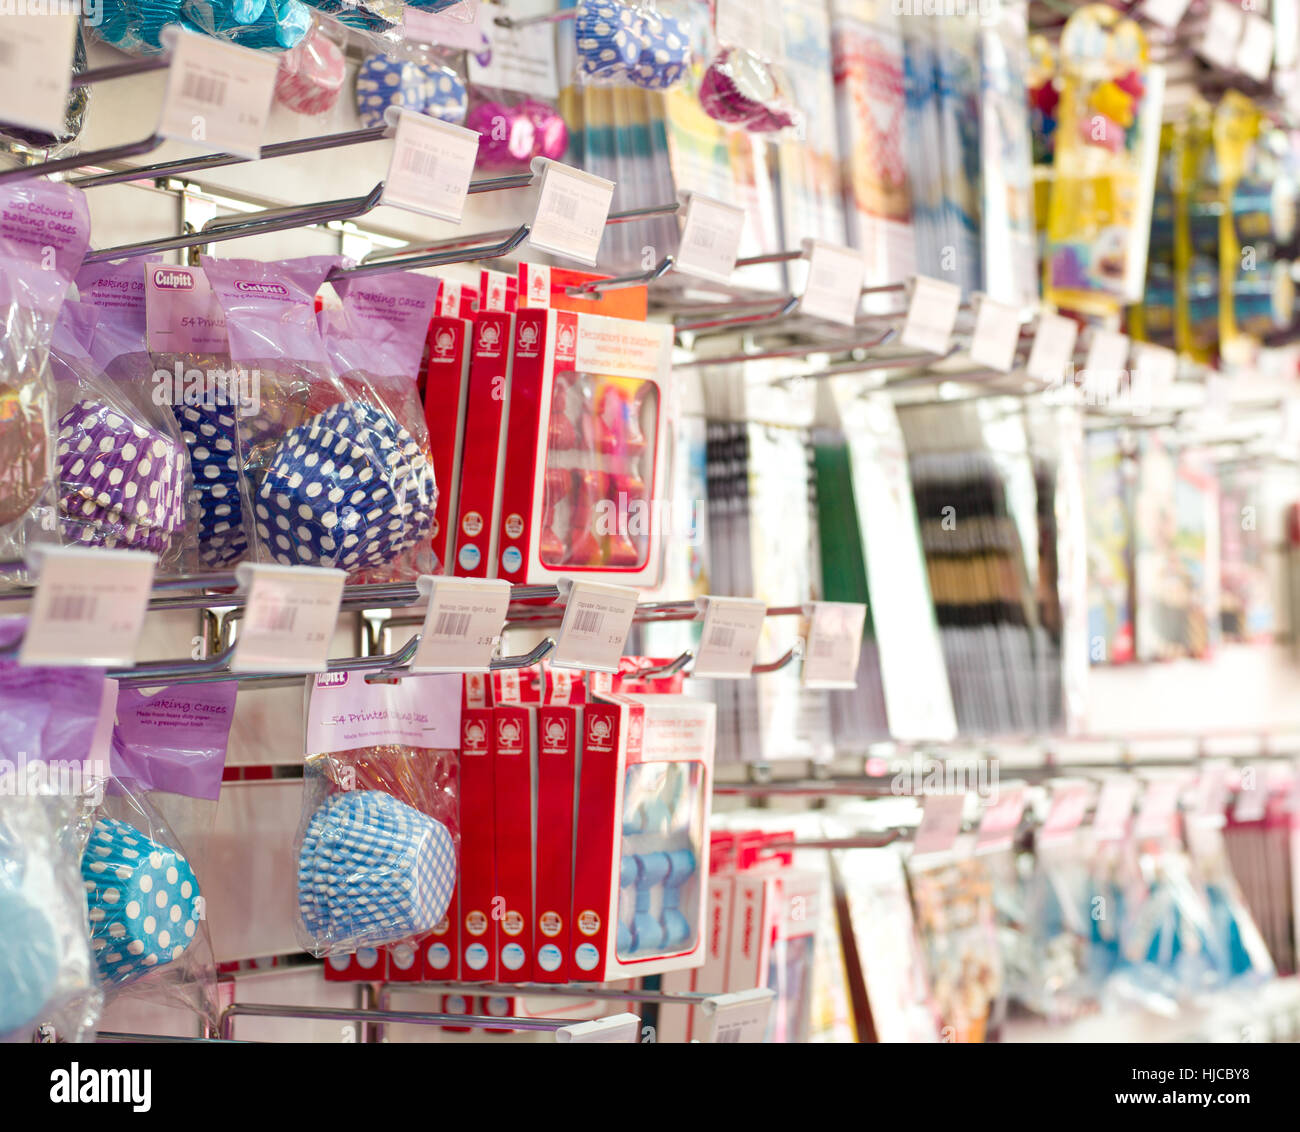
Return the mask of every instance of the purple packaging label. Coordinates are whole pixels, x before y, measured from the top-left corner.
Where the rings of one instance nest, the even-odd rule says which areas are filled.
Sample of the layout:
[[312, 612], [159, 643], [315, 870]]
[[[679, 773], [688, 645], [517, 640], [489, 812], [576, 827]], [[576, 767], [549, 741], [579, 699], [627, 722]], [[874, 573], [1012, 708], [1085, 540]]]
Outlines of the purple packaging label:
[[88, 249], [90, 225], [87, 203], [83, 192], [65, 184], [33, 180], [0, 187], [0, 304], [29, 306], [52, 321]]
[[[0, 657], [0, 776], [20, 774], [31, 764], [41, 763], [50, 768], [82, 767], [90, 757], [106, 679], [104, 669], [19, 666], [14, 657]], [[26, 627], [26, 618], [13, 618], [0, 621], [0, 647], [17, 643]]]
[[145, 274], [161, 257], [153, 256], [87, 265], [79, 272], [76, 282], [82, 299], [91, 303], [100, 310], [101, 316], [90, 352], [101, 370], [106, 370], [117, 357], [146, 352]]
[[437, 277], [395, 273], [384, 277], [341, 281], [334, 287], [343, 299], [343, 310], [321, 311], [321, 326], [332, 361], [340, 373], [356, 370], [377, 374], [418, 376], [429, 324], [435, 310], [439, 287]]
[[145, 288], [148, 348], [153, 354], [225, 354], [228, 350], [225, 313], [204, 272], [200, 268], [154, 265], [145, 274]]
[[339, 256], [317, 256], [279, 262], [234, 259], [220, 260], [204, 256], [201, 265], [225, 313], [231, 360], [244, 364], [272, 363], [278, 359], [321, 364], [326, 363], [326, 351], [316, 322], [315, 295], [331, 270], [342, 262]]
[[215, 802], [219, 796], [237, 693], [234, 683], [170, 686], [150, 695], [126, 687], [118, 691], [117, 718], [113, 733], [110, 766], [115, 778], [147, 790], [157, 790]]
[[56, 381], [80, 381], [94, 373], [95, 368], [91, 352], [99, 315], [98, 309], [93, 304], [68, 300], [63, 303], [55, 324], [51, 343], [50, 364], [51, 373]]

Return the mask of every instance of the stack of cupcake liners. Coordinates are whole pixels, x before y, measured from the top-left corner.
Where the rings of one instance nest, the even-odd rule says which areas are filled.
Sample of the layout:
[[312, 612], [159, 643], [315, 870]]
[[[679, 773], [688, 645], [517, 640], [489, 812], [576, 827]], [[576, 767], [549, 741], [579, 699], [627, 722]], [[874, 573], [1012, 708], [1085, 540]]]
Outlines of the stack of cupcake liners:
[[198, 510], [198, 552], [201, 563], [209, 569], [219, 569], [235, 564], [246, 555], [248, 547], [239, 488], [236, 422], [233, 412], [227, 409], [192, 406], [177, 406], [174, 410], [190, 458]]
[[280, 564], [337, 566], [350, 571], [382, 566], [429, 539], [436, 489], [432, 465], [416, 440], [386, 412], [356, 400], [337, 405], [283, 435], [254, 499], [257, 535], [270, 555]]
[[298, 893], [300, 917], [309, 935], [322, 950], [349, 950], [392, 943], [430, 931], [444, 916], [456, 882], [456, 852], [452, 835], [440, 822], [381, 790], [359, 790], [332, 794], [309, 818], [299, 852]]
[[647, 89], [662, 90], [672, 86], [683, 78], [690, 62], [690, 36], [688, 27], [673, 17], [650, 12], [635, 26], [640, 50], [636, 63], [628, 70], [628, 80], [635, 85]]
[[446, 67], [415, 62], [377, 54], [369, 57], [362, 63], [356, 82], [356, 104], [362, 127], [373, 128], [384, 124], [386, 110], [391, 106], [420, 112], [444, 121], [460, 123], [466, 116], [468, 98], [465, 85], [457, 73]]
[[643, 46], [639, 32], [637, 15], [630, 7], [607, 0], [579, 3], [575, 19], [575, 40], [579, 73], [586, 78], [602, 81], [617, 81], [627, 78], [631, 68], [639, 63]]
[[83, 544], [163, 552], [169, 548], [173, 535], [184, 528], [186, 459], [183, 450], [174, 439], [130, 419], [124, 412], [89, 400], [80, 401], [59, 419], [58, 454], [60, 477], [59, 507], [65, 539]]
[[82, 862], [93, 956], [102, 982], [114, 984], [133, 982], [152, 970], [176, 962], [197, 934], [201, 904], [197, 878], [184, 856], [157, 842], [132, 825], [113, 818], [100, 818], [95, 822]]

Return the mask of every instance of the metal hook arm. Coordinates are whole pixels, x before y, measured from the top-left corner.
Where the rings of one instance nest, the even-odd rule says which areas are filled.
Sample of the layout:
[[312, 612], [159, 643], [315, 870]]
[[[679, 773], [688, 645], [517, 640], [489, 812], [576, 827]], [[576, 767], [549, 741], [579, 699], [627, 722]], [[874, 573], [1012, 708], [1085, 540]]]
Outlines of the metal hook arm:
[[327, 277], [328, 281], [406, 270], [439, 267], [459, 263], [498, 258], [515, 250], [527, 237], [531, 229], [530, 224], [523, 224], [497, 243], [468, 247], [462, 246], [461, 250], [452, 250], [389, 260], [380, 260], [349, 268], [335, 268]]
[[803, 659], [803, 645], [802, 640], [796, 640], [795, 644], [784, 654], [774, 662], [755, 664], [751, 670], [751, 675], [768, 674], [784, 669], [796, 660]]
[[159, 134], [153, 134], [135, 142], [126, 143], [6, 170], [0, 172], [0, 183], [5, 183], [35, 179], [41, 176], [79, 168], [90, 165], [132, 157], [153, 151], [163, 144], [164, 139]]
[[661, 278], [674, 267], [674, 256], [667, 255], [653, 267], [643, 272], [590, 281], [567, 288], [567, 294], [577, 297], [602, 294], [602, 292], [627, 288], [648, 283]]
[[688, 649], [672, 661], [662, 665], [644, 667], [622, 675], [626, 678], [637, 679], [656, 678], [670, 676], [684, 669], [694, 658], [694, 652]]

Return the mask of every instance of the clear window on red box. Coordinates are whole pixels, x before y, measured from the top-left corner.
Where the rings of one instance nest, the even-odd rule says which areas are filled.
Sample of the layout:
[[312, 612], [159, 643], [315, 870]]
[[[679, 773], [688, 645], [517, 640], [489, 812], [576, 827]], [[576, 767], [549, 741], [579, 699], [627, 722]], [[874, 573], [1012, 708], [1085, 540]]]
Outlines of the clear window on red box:
[[544, 503], [539, 549], [540, 562], [549, 568], [634, 570], [644, 567], [650, 554], [656, 429], [659, 417], [659, 389], [653, 381], [570, 372], [555, 376], [548, 431], [545, 466]]
[[625, 778], [621, 852], [619, 917], [616, 946], [619, 960], [629, 961], [690, 950], [698, 937], [701, 847], [706, 833], [703, 815], [703, 766], [689, 762], [651, 762], [629, 766]]

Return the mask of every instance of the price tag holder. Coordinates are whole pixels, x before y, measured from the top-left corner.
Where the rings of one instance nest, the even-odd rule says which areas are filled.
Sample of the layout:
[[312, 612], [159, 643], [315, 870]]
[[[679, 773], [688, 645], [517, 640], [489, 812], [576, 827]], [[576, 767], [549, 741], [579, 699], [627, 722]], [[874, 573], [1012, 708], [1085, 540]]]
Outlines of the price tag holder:
[[807, 647], [803, 657], [802, 674], [804, 686], [826, 688], [855, 688], [867, 607], [863, 603], [813, 602], [811, 610]]
[[866, 264], [862, 254], [856, 250], [816, 240], [804, 241], [809, 263], [806, 283], [799, 305], [799, 313], [844, 325], [853, 326], [859, 309]]
[[726, 284], [734, 271], [745, 226], [745, 211], [740, 207], [696, 194], [687, 194], [685, 218], [674, 267], [677, 273]]
[[977, 853], [1000, 851], [1011, 847], [1020, 823], [1025, 804], [1025, 788], [1021, 785], [1003, 785], [998, 788], [996, 801], [986, 806], [981, 817], [975, 849]]
[[767, 1032], [768, 1024], [775, 993], [770, 987], [754, 989], [710, 996], [702, 1001], [699, 1006], [703, 1029], [699, 1042], [709, 1044], [750, 1044], [763, 1042]]
[[1177, 776], [1155, 778], [1149, 782], [1139, 804], [1134, 826], [1134, 835], [1139, 838], [1161, 838], [1170, 834], [1177, 809], [1182, 782]]
[[1045, 311], [1039, 317], [1026, 369], [1028, 376], [1037, 381], [1053, 386], [1064, 384], [1069, 375], [1078, 335], [1078, 325], [1071, 319]]
[[567, 587], [565, 610], [552, 662], [556, 666], [617, 673], [638, 602], [638, 591], [632, 588], [584, 581], [569, 581]]
[[640, 1017], [631, 1013], [624, 1013], [562, 1027], [555, 1032], [555, 1040], [559, 1043], [636, 1043], [640, 1036]]
[[529, 239], [531, 247], [595, 266], [615, 187], [613, 182], [545, 158], [535, 158], [532, 163], [533, 174], [541, 177], [539, 196]]
[[302, 673], [327, 671], [327, 656], [336, 626], [346, 576], [343, 570], [331, 568], [252, 564], [241, 564], [235, 569], [239, 588], [247, 590], [248, 596], [231, 663], [231, 671]]
[[956, 284], [917, 275], [912, 281], [909, 307], [900, 340], [904, 346], [938, 355], [945, 354], [948, 350], [961, 300], [961, 288]]
[[1093, 833], [1098, 842], [1122, 841], [1127, 835], [1134, 804], [1139, 786], [1139, 781], [1131, 775], [1116, 775], [1107, 778], [1102, 782], [1094, 809]]
[[1086, 403], [1103, 405], [1114, 403], [1120, 397], [1121, 382], [1127, 371], [1130, 341], [1126, 335], [1101, 329], [1094, 329], [1090, 339], [1085, 360], [1082, 387]]
[[165, 37], [172, 52], [158, 133], [164, 137], [209, 149], [252, 159], [259, 157], [278, 69], [277, 56], [188, 32], [170, 30]]
[[976, 299], [976, 317], [970, 352], [972, 359], [981, 365], [1006, 373], [1012, 369], [1019, 340], [1021, 326], [1019, 312], [1016, 308], [980, 294]]
[[33, 553], [39, 573], [17, 662], [24, 666], [129, 667], [135, 663], [135, 650], [146, 618], [156, 565], [156, 556], [146, 552], [65, 547], [40, 547]]
[[1176, 28], [1180, 23], [1189, 6], [1190, 0], [1145, 0], [1141, 10], [1154, 22], [1170, 29]]
[[54, 135], [62, 132], [71, 82], [77, 21], [76, 8], [64, 14], [51, 14], [58, 6], [50, 5], [41, 13], [11, 14], [0, 18], [0, 103], [4, 108], [4, 121]]
[[952, 851], [961, 830], [965, 798], [964, 794], [931, 794], [924, 798], [922, 817], [913, 841], [913, 855], [917, 857]]
[[1247, 12], [1243, 14], [1243, 26], [1235, 57], [1236, 68], [1259, 83], [1266, 83], [1273, 68], [1275, 36], [1271, 20], [1255, 13]]
[[394, 146], [380, 203], [455, 223], [461, 222], [481, 136], [477, 132], [408, 110], [390, 108], [386, 113], [386, 120], [396, 127]]
[[1237, 3], [1226, 0], [1211, 0], [1202, 38], [1196, 52], [1209, 63], [1222, 69], [1231, 70], [1235, 68], [1237, 52], [1244, 30], [1244, 13]]
[[1178, 363], [1177, 355], [1173, 350], [1148, 343], [1132, 342], [1132, 364], [1130, 368], [1130, 391], [1135, 400], [1141, 399], [1144, 404], [1149, 405], [1158, 397], [1171, 388], [1176, 380]]
[[699, 678], [733, 679], [750, 678], [757, 655], [757, 651], [767, 612], [766, 602], [756, 599], [707, 596], [699, 600], [704, 612], [701, 640], [691, 674]]
[[417, 581], [417, 589], [428, 601], [420, 642], [411, 664], [411, 672], [488, 672], [493, 651], [501, 636], [512, 589], [510, 583], [502, 580], [448, 578], [423, 575]]
[[1072, 834], [1078, 829], [1086, 814], [1091, 795], [1091, 788], [1086, 782], [1058, 782], [1053, 790], [1047, 814], [1039, 833], [1040, 838], [1047, 839], [1066, 837]]

